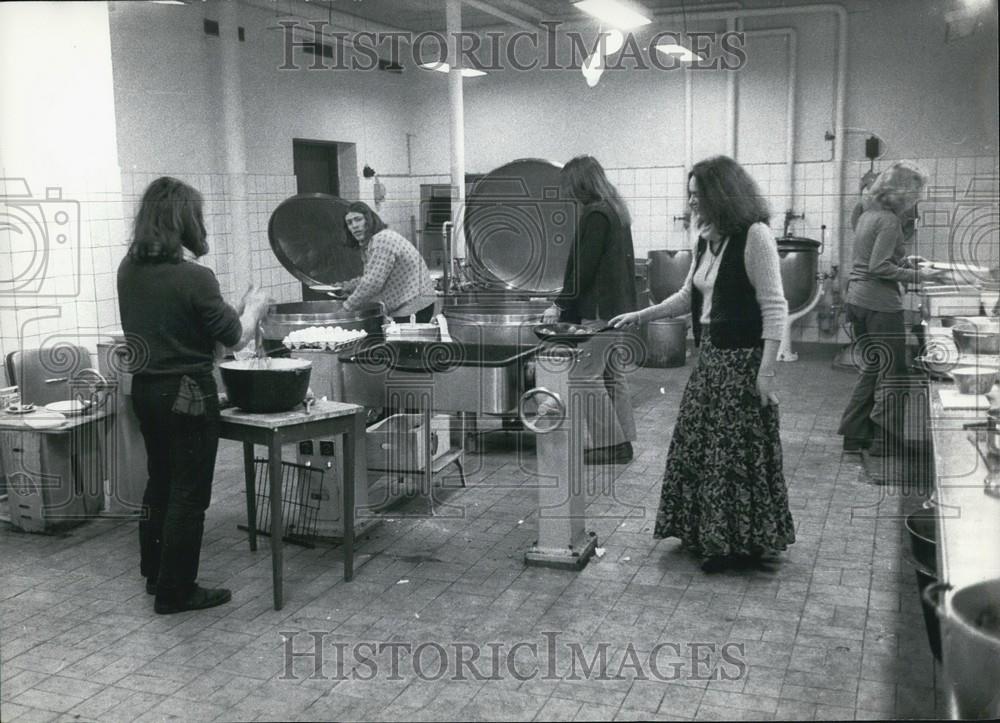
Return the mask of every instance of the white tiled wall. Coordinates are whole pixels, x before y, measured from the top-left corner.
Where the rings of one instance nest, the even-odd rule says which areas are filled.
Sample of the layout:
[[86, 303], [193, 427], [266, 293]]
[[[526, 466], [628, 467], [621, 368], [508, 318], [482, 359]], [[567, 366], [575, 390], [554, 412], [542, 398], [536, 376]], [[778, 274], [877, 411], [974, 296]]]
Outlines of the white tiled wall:
[[[83, 345], [96, 353], [96, 345], [118, 326], [115, 278], [118, 256], [116, 245], [126, 233], [117, 180], [90, 179], [65, 179], [58, 192], [62, 198], [51, 198], [47, 189], [29, 188], [30, 198], [23, 205], [19, 200], [5, 199], [10, 205], [4, 210], [14, 225], [0, 231], [0, 336], [0, 359], [12, 351], [52, 346], [63, 343]], [[66, 212], [70, 220], [65, 229], [58, 222], [56, 214]], [[4, 368], [1, 381], [8, 382]]]
[[[795, 163], [794, 197], [789, 206], [785, 164], [747, 164], [747, 168], [771, 204], [771, 226], [777, 236], [783, 234], [786, 209], [805, 217], [791, 221], [790, 234], [824, 241], [818, 271], [829, 274], [836, 263], [839, 279], [828, 283], [831, 292], [814, 311], [797, 321], [792, 328], [793, 341], [844, 343], [849, 340], [842, 326], [842, 313], [836, 320], [832, 333], [822, 333], [817, 322], [817, 309], [825, 303], [838, 301], [832, 292], [841, 290], [853, 242], [848, 216], [858, 198], [859, 181], [870, 166], [867, 161], [847, 164], [843, 193], [838, 199], [836, 177], [839, 168], [833, 163]], [[914, 251], [929, 259], [997, 268], [1000, 264], [1000, 175], [997, 157], [913, 159], [930, 175], [928, 197], [921, 204], [921, 222]], [[637, 259], [644, 258], [651, 249], [687, 249], [691, 243], [679, 217], [686, 211], [686, 179], [681, 166], [647, 168], [608, 168], [608, 174], [628, 203], [633, 217], [633, 235]], [[875, 171], [885, 168], [892, 160], [882, 159]], [[838, 258], [842, 247], [846, 258]]]
[[[64, 199], [79, 204], [79, 234], [76, 249], [51, 253], [44, 271], [47, 287], [59, 289], [56, 295], [17, 293], [0, 296], [0, 354], [62, 341], [83, 344], [95, 352], [97, 343], [120, 328], [114, 274], [126, 249], [136, 206], [144, 188], [164, 172], [132, 172], [121, 174], [121, 190], [100, 190], [99, 184], [80, 184], [86, 191], [73, 194], [73, 187], [64, 188]], [[915, 252], [928, 258], [997, 268], [1000, 263], [1000, 178], [997, 156], [974, 158], [912, 158], [930, 174], [929, 191], [922, 207]], [[234, 288], [236, 264], [250, 264], [251, 278], [280, 302], [300, 300], [300, 283], [282, 267], [270, 249], [266, 224], [279, 203], [295, 193], [295, 178], [290, 175], [247, 174], [245, 180], [248, 202], [248, 239], [233, 239], [230, 224], [233, 182], [224, 174], [172, 174], [203, 192], [211, 252], [202, 261], [216, 272], [225, 298], [235, 301], [243, 290]], [[834, 262], [840, 266], [840, 279], [829, 287], [840, 291], [846, 259], [837, 259], [840, 246], [849, 254], [854, 239], [845, 221], [857, 198], [858, 182], [869, 166], [867, 161], [848, 164], [843, 198], [835, 197], [837, 167], [831, 163], [796, 164], [793, 210], [805, 218], [792, 222], [790, 234], [825, 240], [818, 270], [829, 273]], [[650, 168], [608, 168], [609, 175], [631, 207], [636, 258], [644, 258], [650, 250], [687, 248], [690, 242], [679, 217], [686, 211], [686, 179], [681, 165]], [[419, 245], [420, 184], [448, 183], [448, 176], [430, 174], [381, 178], [387, 196], [376, 208], [386, 223]], [[783, 232], [784, 212], [788, 207], [784, 164], [755, 164], [746, 167], [771, 202], [775, 234]], [[847, 342], [840, 315], [832, 333], [821, 333], [815, 310], [793, 325], [793, 341]], [[0, 278], [9, 279], [29, 262], [9, 236], [0, 238]], [[373, 205], [374, 181], [361, 178], [360, 197]], [[883, 158], [875, 170], [883, 169], [890, 161]], [[831, 293], [821, 304], [837, 299]]]

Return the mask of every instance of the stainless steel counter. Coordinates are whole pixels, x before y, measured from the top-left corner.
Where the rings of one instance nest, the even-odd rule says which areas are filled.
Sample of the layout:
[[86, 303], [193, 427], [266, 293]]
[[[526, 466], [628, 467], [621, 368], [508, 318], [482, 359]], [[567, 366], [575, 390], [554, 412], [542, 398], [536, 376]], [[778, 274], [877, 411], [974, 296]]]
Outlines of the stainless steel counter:
[[[996, 712], [997, 654], [995, 644], [984, 643], [986, 636], [977, 633], [977, 645], [969, 646], [968, 627], [957, 624], [953, 606], [956, 594], [980, 583], [1000, 578], [1000, 499], [986, 493], [986, 480], [991, 468], [1000, 471], [1000, 458], [985, 456], [986, 448], [983, 440], [981, 453], [972, 439], [981, 432], [965, 429], [963, 425], [986, 420], [985, 402], [981, 409], [945, 409], [940, 392], [954, 388], [953, 384], [934, 383], [932, 387], [931, 421], [935, 458], [935, 497], [938, 507], [937, 531], [938, 535], [937, 554], [938, 578], [951, 586], [944, 594], [938, 613], [942, 628], [944, 679], [950, 690], [951, 718], [993, 716]], [[983, 704], [993, 696], [993, 702]]]
[[[989, 472], [986, 461], [970, 438], [976, 434], [973, 430], [964, 429], [963, 425], [986, 420], [985, 408], [979, 411], [970, 409], [948, 410], [942, 406], [940, 393], [944, 389], [954, 389], [954, 384], [933, 383], [931, 417], [935, 459], [936, 500], [943, 511], [938, 522], [938, 568], [941, 578], [956, 588], [1000, 576], [1000, 499], [985, 493], [985, 480]], [[1000, 468], [1000, 458], [990, 462]]]

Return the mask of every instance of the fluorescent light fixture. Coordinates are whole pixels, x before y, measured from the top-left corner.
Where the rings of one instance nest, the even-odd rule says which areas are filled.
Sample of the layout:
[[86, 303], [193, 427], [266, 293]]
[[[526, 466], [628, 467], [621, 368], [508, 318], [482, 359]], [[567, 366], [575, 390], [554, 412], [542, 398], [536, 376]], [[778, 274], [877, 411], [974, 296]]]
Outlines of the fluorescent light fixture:
[[611, 55], [621, 50], [625, 42], [625, 36], [620, 30], [614, 29], [606, 31], [602, 31], [604, 37], [604, 55]]
[[703, 58], [682, 45], [670, 43], [662, 43], [655, 46], [658, 51], [667, 55], [675, 57], [684, 62], [692, 62]]
[[183, 6], [187, 4], [184, 0], [151, 0], [153, 4], [172, 5], [179, 5]]
[[[435, 70], [444, 73], [450, 73], [450, 65], [445, 62], [426, 62], [419, 65], [422, 69]], [[486, 72], [472, 68], [461, 68], [461, 75], [464, 77], [478, 77], [486, 75]]]
[[596, 17], [609, 25], [625, 30], [649, 24], [653, 22], [647, 10], [631, 0], [580, 0], [574, 3], [575, 7]]
[[595, 87], [598, 83], [604, 71], [603, 59], [599, 52], [595, 52], [585, 60], [581, 69], [589, 87]]

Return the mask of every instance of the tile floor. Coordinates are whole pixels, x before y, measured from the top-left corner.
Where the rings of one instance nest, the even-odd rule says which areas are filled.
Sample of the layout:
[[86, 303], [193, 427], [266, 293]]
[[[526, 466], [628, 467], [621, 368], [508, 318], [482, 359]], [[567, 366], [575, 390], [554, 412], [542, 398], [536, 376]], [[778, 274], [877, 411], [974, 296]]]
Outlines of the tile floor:
[[23, 534], [0, 522], [0, 718], [4, 721], [77, 720], [426, 720], [869, 719], [939, 717], [947, 714], [925, 633], [913, 573], [906, 563], [901, 512], [919, 503], [918, 490], [872, 485], [857, 456], [842, 454], [834, 429], [854, 375], [831, 368], [829, 354], [815, 353], [783, 369], [782, 420], [785, 468], [799, 538], [778, 565], [706, 576], [674, 541], [655, 542], [650, 534], [668, 441], [683, 385], [691, 368], [637, 371], [632, 381], [640, 434], [634, 463], [593, 479], [587, 526], [598, 535], [604, 554], [578, 573], [525, 567], [522, 555], [535, 538], [536, 504], [529, 469], [533, 459], [529, 440], [520, 454], [511, 434], [488, 436], [483, 454], [469, 456], [470, 487], [439, 490], [439, 517], [429, 518], [422, 498], [406, 501], [360, 541], [361, 566], [353, 582], [345, 584], [337, 548], [285, 546], [285, 609], [272, 610], [268, 545], [251, 554], [238, 524], [245, 519], [238, 446], [223, 442], [215, 498], [208, 515], [200, 581], [233, 588], [233, 603], [210, 611], [156, 617], [138, 572], [135, 523], [101, 519], [53, 536]]

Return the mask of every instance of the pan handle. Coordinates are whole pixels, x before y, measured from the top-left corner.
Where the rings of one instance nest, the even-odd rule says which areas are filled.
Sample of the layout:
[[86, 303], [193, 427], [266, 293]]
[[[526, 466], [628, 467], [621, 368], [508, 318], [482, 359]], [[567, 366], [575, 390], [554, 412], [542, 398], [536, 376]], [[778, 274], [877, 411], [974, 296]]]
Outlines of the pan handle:
[[932, 608], [939, 619], [943, 616], [943, 593], [952, 589], [952, 585], [947, 582], [937, 582], [929, 585], [923, 590], [922, 595], [925, 602]]

